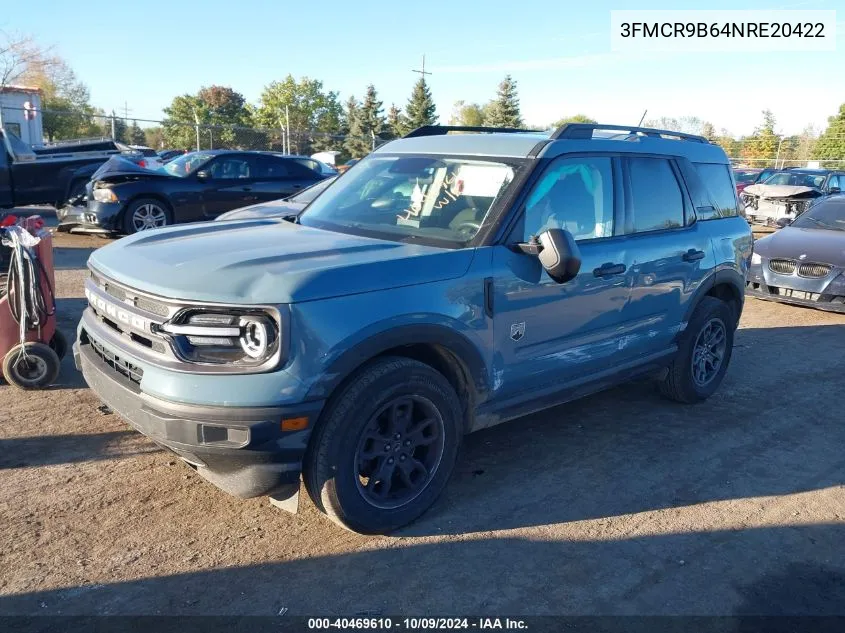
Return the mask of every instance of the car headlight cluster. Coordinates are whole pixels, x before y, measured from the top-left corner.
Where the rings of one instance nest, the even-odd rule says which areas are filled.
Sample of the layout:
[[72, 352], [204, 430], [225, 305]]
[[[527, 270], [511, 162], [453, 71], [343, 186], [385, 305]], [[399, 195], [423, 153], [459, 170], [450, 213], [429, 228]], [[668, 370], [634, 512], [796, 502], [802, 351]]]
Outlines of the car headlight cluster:
[[160, 331], [170, 337], [177, 355], [183, 360], [192, 363], [211, 365], [226, 365], [234, 369], [255, 368], [279, 359], [281, 342], [279, 318], [268, 310], [238, 309], [226, 310], [219, 308], [197, 309], [192, 308], [181, 312], [159, 327]]
[[92, 193], [92, 195], [95, 201], [104, 202], [118, 202], [118, 198], [114, 192], [111, 188], [95, 188]]

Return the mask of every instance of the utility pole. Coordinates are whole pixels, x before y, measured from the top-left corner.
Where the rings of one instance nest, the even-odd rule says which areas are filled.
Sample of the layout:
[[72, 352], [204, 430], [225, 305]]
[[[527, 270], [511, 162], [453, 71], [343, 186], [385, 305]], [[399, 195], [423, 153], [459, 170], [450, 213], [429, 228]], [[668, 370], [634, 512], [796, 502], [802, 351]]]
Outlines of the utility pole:
[[286, 127], [285, 127], [287, 138], [287, 144], [286, 142], [287, 149], [286, 153], [291, 154], [290, 130], [289, 109], [288, 105], [285, 105], [285, 111]]
[[195, 121], [196, 139], [196, 150], [200, 152], [200, 147], [201, 143], [200, 138], [200, 131], [199, 118], [196, 109], [192, 107], [192, 109]]
[[115, 114], [114, 110], [112, 110], [110, 122], [111, 122], [111, 136], [112, 140], [116, 140], [116, 125]]
[[127, 119], [128, 121], [128, 115], [131, 110], [128, 107], [128, 103], [126, 100], [124, 103], [124, 119]]
[[420, 74], [425, 81], [425, 75], [432, 75], [432, 73], [425, 70], [425, 56], [423, 53], [422, 60], [421, 70], [412, 69], [412, 72]]
[[776, 157], [775, 166], [776, 170], [778, 168], [778, 164], [780, 152], [781, 150], [781, 146], [785, 138], [785, 137], [782, 136], [778, 145], [778, 147]]

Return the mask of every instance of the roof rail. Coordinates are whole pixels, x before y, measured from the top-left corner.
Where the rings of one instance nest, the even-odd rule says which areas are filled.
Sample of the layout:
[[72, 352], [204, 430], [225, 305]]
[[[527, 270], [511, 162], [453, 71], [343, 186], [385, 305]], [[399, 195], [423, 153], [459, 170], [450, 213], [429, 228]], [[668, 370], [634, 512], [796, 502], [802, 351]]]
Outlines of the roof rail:
[[645, 136], [658, 138], [667, 136], [700, 143], [710, 143], [705, 137], [681, 132], [634, 126], [612, 125], [585, 123], [566, 123], [557, 129], [551, 136], [551, 140], [564, 139], [592, 139], [594, 130], [611, 130], [627, 132], [634, 134], [641, 134]]
[[541, 130], [501, 127], [471, 126], [455, 126], [427, 125], [415, 129], [405, 135], [403, 138], [408, 138], [428, 136], [446, 135], [450, 132], [466, 132], [489, 133], [532, 133], [541, 132]]

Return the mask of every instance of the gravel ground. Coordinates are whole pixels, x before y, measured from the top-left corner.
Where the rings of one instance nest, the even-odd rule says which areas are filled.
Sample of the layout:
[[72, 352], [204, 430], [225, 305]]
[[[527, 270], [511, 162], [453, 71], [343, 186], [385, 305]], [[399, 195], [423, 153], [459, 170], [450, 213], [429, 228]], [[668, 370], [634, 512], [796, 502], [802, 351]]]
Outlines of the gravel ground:
[[[0, 614], [276, 614], [285, 607], [291, 615], [416, 614], [845, 614], [845, 460], [842, 406], [845, 316], [749, 300], [741, 323], [732, 365], [718, 394], [705, 404], [687, 407], [662, 401], [649, 384], [633, 384], [468, 436], [454, 477], [442, 499], [420, 521], [393, 537], [365, 537], [343, 531], [324, 519], [306, 499], [297, 516], [272, 508], [266, 499], [238, 500], [225, 495], [112, 415], [104, 413], [67, 358], [58, 385], [49, 391], [27, 393], [0, 385]], [[82, 307], [83, 267], [90, 250], [104, 243], [97, 238], [60, 235], [56, 241], [60, 327], [71, 336]]]

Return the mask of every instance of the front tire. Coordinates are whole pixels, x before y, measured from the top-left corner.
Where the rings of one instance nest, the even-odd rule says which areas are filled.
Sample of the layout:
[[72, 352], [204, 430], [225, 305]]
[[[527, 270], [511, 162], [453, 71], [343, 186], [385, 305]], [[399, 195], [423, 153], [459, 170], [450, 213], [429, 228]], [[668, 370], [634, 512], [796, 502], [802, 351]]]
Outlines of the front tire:
[[736, 316], [730, 305], [713, 297], [705, 297], [696, 308], [680, 341], [678, 353], [669, 368], [667, 376], [658, 384], [662, 395], [672, 400], [683, 403], [693, 403], [700, 402], [710, 397], [720, 385], [728, 368], [733, 349]]
[[48, 345], [41, 343], [25, 343], [11, 348], [4, 357], [2, 367], [3, 375], [8, 383], [25, 390], [40, 389], [53, 384], [59, 375], [60, 365], [59, 357]]
[[142, 198], [131, 202], [124, 212], [123, 221], [124, 232], [128, 235], [143, 231], [164, 227], [173, 224], [172, 214], [165, 204], [160, 200], [152, 198]]
[[328, 406], [325, 417], [315, 432], [303, 465], [304, 480], [309, 494], [315, 504], [335, 522], [354, 531], [367, 534], [388, 533], [417, 519], [433, 504], [445, 487], [455, 464], [462, 435], [462, 407], [454, 389], [444, 376], [426, 364], [406, 358], [386, 357], [369, 365], [347, 384]]

